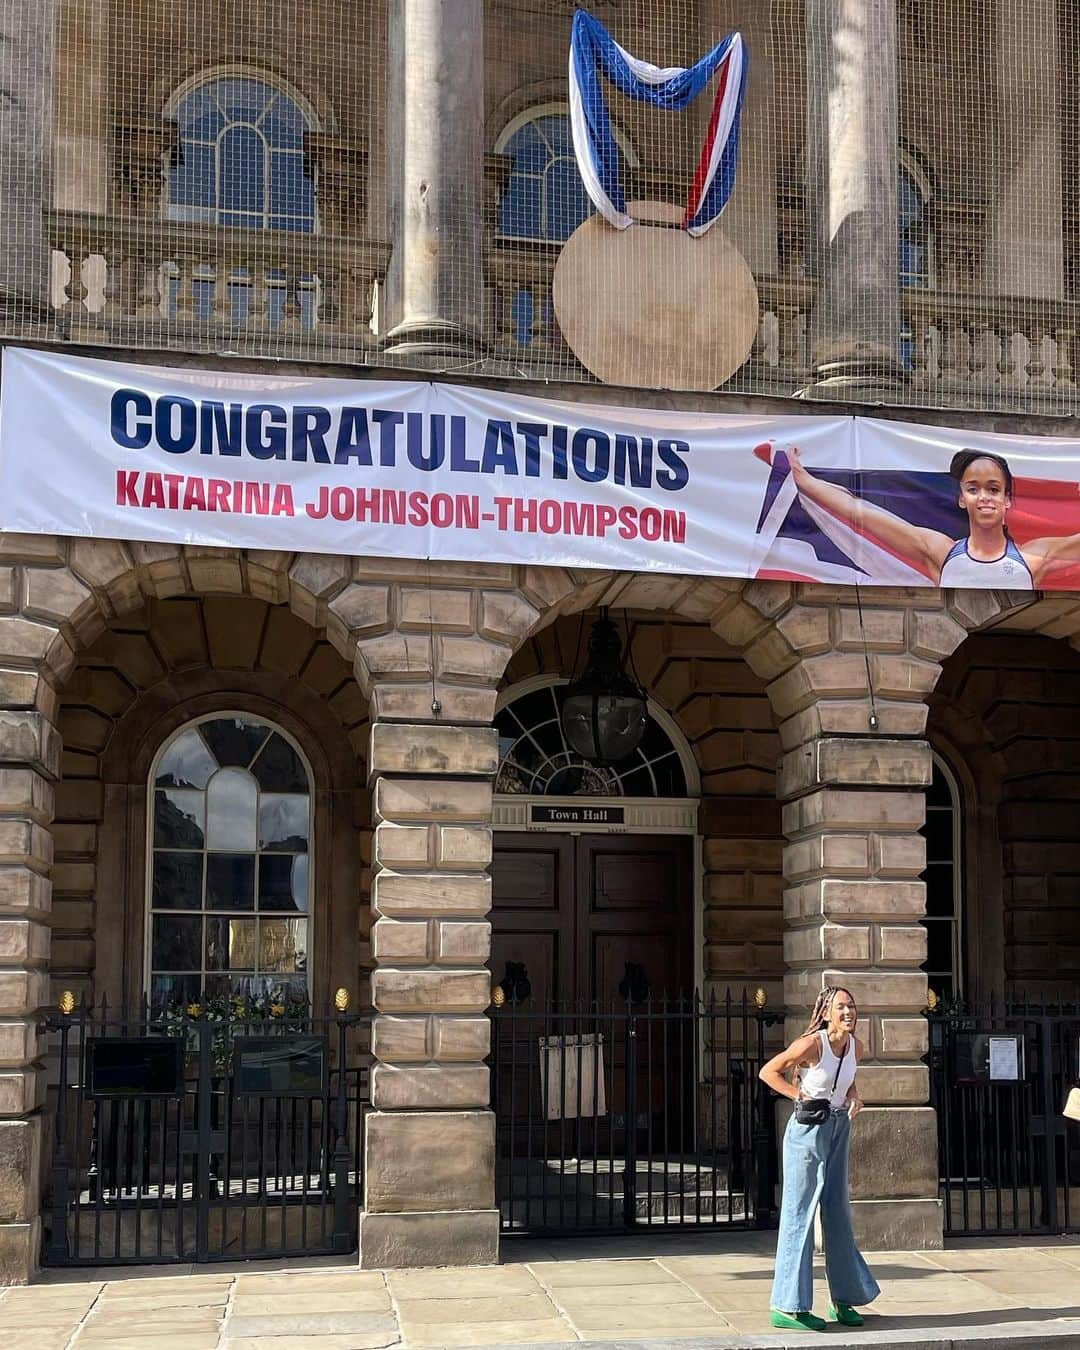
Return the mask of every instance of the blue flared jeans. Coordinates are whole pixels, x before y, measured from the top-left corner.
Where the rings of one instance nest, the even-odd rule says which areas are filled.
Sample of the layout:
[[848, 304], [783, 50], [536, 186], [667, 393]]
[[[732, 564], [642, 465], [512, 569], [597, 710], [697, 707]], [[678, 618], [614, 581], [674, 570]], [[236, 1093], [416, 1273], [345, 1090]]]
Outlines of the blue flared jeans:
[[879, 1295], [879, 1287], [855, 1243], [851, 1222], [848, 1189], [848, 1159], [851, 1123], [846, 1111], [833, 1111], [822, 1125], [800, 1125], [792, 1114], [784, 1134], [782, 1196], [774, 1279], [769, 1306], [788, 1313], [809, 1312], [813, 1304], [814, 1219], [820, 1203], [827, 1279], [832, 1301], [865, 1306]]

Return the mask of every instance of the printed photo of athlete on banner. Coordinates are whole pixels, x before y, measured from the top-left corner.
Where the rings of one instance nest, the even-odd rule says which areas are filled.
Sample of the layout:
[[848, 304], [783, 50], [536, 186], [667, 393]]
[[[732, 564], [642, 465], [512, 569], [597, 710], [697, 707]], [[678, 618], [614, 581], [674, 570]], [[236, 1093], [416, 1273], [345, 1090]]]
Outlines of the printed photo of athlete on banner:
[[937, 442], [934, 429], [863, 421], [859, 426], [857, 459], [863, 464], [899, 459], [909, 466], [924, 464], [938, 452], [944, 462], [942, 469], [818, 467], [806, 459], [797, 446], [759, 445], [753, 453], [770, 466], [770, 475], [757, 525], [759, 548], [757, 577], [847, 584], [964, 587], [1013, 590], [1076, 589], [1080, 584], [1080, 483], [1043, 476], [1051, 466], [1043, 439], [1037, 465], [1028, 446], [1011, 459], [996, 449], [1009, 438], [980, 436], [995, 448]]

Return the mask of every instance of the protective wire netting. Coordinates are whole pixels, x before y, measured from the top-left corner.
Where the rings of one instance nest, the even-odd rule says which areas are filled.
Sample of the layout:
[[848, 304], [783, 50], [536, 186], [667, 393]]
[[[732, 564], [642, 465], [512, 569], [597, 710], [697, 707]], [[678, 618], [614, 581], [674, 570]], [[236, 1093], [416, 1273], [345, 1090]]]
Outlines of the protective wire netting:
[[562, 0], [11, 0], [0, 6], [0, 318], [8, 338], [93, 346], [405, 367], [670, 389], [707, 389], [1070, 413], [1074, 410], [1080, 242], [1080, 0], [597, 0], [585, 7], [631, 57], [663, 67], [690, 66], [731, 31], [741, 32], [749, 64], [734, 192], [718, 224], [696, 239], [679, 227], [709, 135], [716, 74], [683, 111], [661, 110], [600, 81], [633, 225], [621, 232], [596, 215], [574, 157], [567, 68], [575, 6]]

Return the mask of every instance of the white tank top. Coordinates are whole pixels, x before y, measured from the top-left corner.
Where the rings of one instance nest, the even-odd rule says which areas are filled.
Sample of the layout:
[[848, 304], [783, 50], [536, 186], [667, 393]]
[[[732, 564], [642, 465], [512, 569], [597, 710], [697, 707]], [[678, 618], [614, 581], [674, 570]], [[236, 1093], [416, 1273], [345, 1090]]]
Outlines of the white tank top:
[[939, 581], [940, 587], [996, 587], [1004, 589], [1025, 590], [1035, 588], [1032, 575], [1022, 555], [1013, 540], [1008, 537], [1003, 555], [995, 559], [985, 561], [970, 557], [966, 539], [958, 541], [951, 549], [942, 567]]
[[[821, 1049], [818, 1063], [802, 1071], [800, 1078], [800, 1086], [803, 1097], [809, 1099], [829, 1098], [831, 1107], [839, 1109], [843, 1106], [849, 1089], [854, 1079], [857, 1065], [854, 1042], [849, 1036], [848, 1048], [841, 1060], [832, 1050], [826, 1029], [817, 1032]], [[837, 1078], [838, 1062], [841, 1067]], [[836, 1078], [836, 1089], [832, 1089]]]

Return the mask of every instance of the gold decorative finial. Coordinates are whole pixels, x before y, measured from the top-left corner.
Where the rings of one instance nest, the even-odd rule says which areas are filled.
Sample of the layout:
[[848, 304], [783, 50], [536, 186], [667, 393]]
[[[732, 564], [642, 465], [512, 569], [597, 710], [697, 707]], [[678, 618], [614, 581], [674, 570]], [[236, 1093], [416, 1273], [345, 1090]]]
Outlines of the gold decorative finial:
[[505, 992], [501, 984], [496, 984], [493, 989], [491, 998], [492, 1004], [495, 1008], [500, 1008], [504, 1006], [506, 999]]
[[340, 1012], [347, 1012], [350, 1001], [350, 995], [348, 990], [343, 987], [339, 987], [335, 994], [334, 1000], [335, 1008]]
[[928, 1011], [933, 1012], [937, 1009], [939, 1002], [938, 996], [933, 989], [928, 989], [927, 993], [926, 1006]]
[[767, 1003], [767, 992], [763, 987], [759, 987], [754, 991], [753, 999], [755, 1006], [759, 1009], [763, 1009]]
[[59, 1002], [59, 1010], [63, 1015], [68, 1016], [73, 1012], [75, 1005], [75, 999], [73, 993], [69, 990], [65, 990], [61, 995]]

